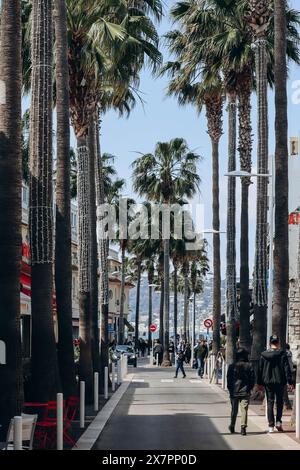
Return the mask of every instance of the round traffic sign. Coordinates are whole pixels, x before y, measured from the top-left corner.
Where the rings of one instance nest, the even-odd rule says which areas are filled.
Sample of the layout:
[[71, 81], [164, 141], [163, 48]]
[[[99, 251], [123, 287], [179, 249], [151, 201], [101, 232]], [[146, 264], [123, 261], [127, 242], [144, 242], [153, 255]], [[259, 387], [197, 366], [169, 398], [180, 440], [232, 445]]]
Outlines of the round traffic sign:
[[210, 319], [206, 319], [204, 322], [204, 326], [209, 329], [210, 328], [212, 327], [213, 323], [214, 322]]
[[150, 327], [150, 332], [152, 333], [156, 332], [157, 328], [158, 327], [154, 324], [151, 324]]

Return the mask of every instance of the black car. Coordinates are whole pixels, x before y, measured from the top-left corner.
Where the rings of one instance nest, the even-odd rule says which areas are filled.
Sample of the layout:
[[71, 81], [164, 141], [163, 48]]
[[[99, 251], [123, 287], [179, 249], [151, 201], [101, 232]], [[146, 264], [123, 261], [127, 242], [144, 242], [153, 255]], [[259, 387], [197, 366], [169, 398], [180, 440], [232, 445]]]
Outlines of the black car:
[[116, 345], [114, 352], [115, 352], [116, 356], [121, 357], [121, 354], [125, 354], [127, 356], [128, 360], [128, 365], [132, 365], [135, 367], [137, 367], [137, 356], [135, 351], [133, 347], [132, 346], [124, 345]]

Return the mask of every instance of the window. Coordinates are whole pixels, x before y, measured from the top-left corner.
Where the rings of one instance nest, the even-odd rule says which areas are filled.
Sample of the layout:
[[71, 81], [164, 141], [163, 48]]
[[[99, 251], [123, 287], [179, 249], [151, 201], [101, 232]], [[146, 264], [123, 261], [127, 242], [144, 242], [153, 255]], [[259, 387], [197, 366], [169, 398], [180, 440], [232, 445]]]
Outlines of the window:
[[113, 291], [111, 290], [109, 290], [109, 299], [113, 299]]
[[22, 188], [22, 201], [24, 206], [28, 207], [29, 203], [29, 191], [28, 187], [24, 186]]

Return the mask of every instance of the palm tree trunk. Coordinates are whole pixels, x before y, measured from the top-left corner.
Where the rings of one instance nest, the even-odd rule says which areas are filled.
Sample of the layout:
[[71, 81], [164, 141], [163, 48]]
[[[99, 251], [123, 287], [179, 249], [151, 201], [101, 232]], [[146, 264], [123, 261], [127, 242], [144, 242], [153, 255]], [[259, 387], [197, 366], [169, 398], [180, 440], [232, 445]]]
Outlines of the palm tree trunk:
[[[288, 102], [287, 97], [287, 68], [286, 49], [287, 45], [286, 8], [286, 0], [274, 0], [275, 38], [275, 107], [276, 111], [275, 126], [276, 139], [275, 162], [276, 183], [275, 202], [275, 227], [274, 250], [274, 285], [273, 308], [273, 331], [280, 336], [281, 344], [284, 347], [286, 339], [287, 317], [288, 292], [289, 286], [289, 246], [288, 223], [288, 199], [289, 191], [288, 168], [288, 125], [287, 106]], [[269, 244], [272, 246], [272, 239]]]
[[152, 323], [152, 286], [149, 286], [148, 290], [148, 294], [149, 298], [148, 301], [148, 351], [150, 354], [150, 348], [152, 348], [152, 334], [150, 330], [150, 327]]
[[89, 192], [88, 196], [90, 199], [90, 232], [91, 270], [91, 300], [92, 344], [93, 366], [94, 371], [99, 372], [100, 363], [99, 340], [99, 319], [98, 296], [98, 252], [96, 226], [96, 202], [95, 173], [97, 157], [96, 138], [96, 123], [94, 119], [92, 119], [89, 126], [88, 146], [89, 148]]
[[174, 342], [175, 348], [177, 344], [177, 338], [178, 320], [178, 304], [177, 306], [178, 298], [178, 269], [177, 264], [174, 264], [174, 336], [175, 334]]
[[159, 326], [159, 339], [161, 344], [163, 344], [164, 340], [164, 314], [163, 316], [164, 311], [163, 306], [164, 308], [164, 279], [162, 275], [161, 280], [161, 286], [160, 303], [160, 307]]
[[184, 267], [184, 316], [184, 340], [187, 341], [188, 339], [188, 330], [189, 330], [188, 326], [189, 308], [189, 285], [188, 272], [188, 268]]
[[137, 351], [139, 347], [139, 317], [140, 301], [140, 297], [141, 277], [141, 262], [138, 263], [137, 280], [137, 287], [136, 304], [135, 323], [135, 347]]
[[[249, 223], [248, 206], [250, 178], [242, 178], [241, 213], [241, 227], [240, 250], [240, 346], [250, 351], [251, 347], [250, 324], [250, 305], [249, 282]], [[247, 66], [241, 78], [241, 82], [238, 87], [239, 101], [239, 140], [240, 170], [251, 173], [252, 136], [251, 117], [251, 93], [252, 77], [251, 72]]]
[[193, 300], [193, 315], [192, 332], [192, 351], [195, 344], [196, 330], [195, 332], [196, 322], [196, 291], [194, 291]]
[[55, 279], [58, 325], [58, 360], [63, 392], [66, 397], [74, 395], [76, 386], [75, 373], [73, 340], [72, 323], [72, 277], [71, 254], [71, 225], [70, 158], [70, 133], [69, 110], [69, 85], [68, 62], [68, 50], [66, 4], [65, 0], [55, 0], [56, 69], [56, 101], [57, 123], [57, 158], [56, 167], [57, 171], [56, 182], [56, 224], [55, 247]]
[[104, 187], [103, 180], [103, 172], [100, 142], [100, 129], [101, 119], [100, 121], [100, 114], [98, 117], [96, 134], [97, 152], [97, 159], [95, 163], [96, 167], [95, 171], [96, 177], [96, 191], [97, 213], [97, 224], [99, 240], [98, 239], [99, 253], [100, 290], [100, 374], [100, 380], [101, 388], [103, 388], [105, 367], [109, 367], [109, 337], [108, 333], [109, 311], [109, 282], [108, 267], [109, 241], [103, 227], [103, 218], [98, 215], [98, 210], [101, 205], [105, 203]]
[[[227, 290], [226, 321], [226, 331], [227, 335], [226, 348], [226, 360], [228, 365], [234, 363], [235, 359], [236, 329], [236, 314], [237, 310], [236, 299], [236, 177], [228, 177], [228, 184], [227, 219], [227, 264], [226, 268]], [[228, 115], [229, 124], [228, 128], [229, 144], [228, 153], [228, 172], [236, 171], [236, 98], [235, 94], [229, 94]]]
[[5, 436], [10, 418], [20, 414], [23, 398], [23, 386], [20, 323], [20, 278], [21, 234], [21, 202], [22, 174], [21, 167], [22, 163], [21, 150], [21, 88], [22, 84], [21, 67], [21, 0], [2, 0], [1, 24], [0, 73], [1, 80], [5, 87], [5, 100], [0, 95], [0, 249], [1, 269], [0, 278], [1, 292], [0, 315], [0, 340], [6, 344], [7, 364], [0, 366], [0, 381], [1, 385], [0, 404], [0, 410], [1, 422], [3, 426], [0, 430], [0, 438]]
[[55, 398], [59, 387], [59, 379], [53, 317], [53, 203], [52, 180], [52, 66], [52, 0], [38, 0], [33, 2], [32, 45], [32, 91], [30, 121], [30, 195], [29, 224], [31, 255], [31, 309], [32, 321], [31, 400], [43, 402]]
[[87, 137], [77, 137], [78, 164], [78, 180], [77, 184], [78, 192], [78, 243], [79, 265], [79, 325], [80, 347], [79, 373], [80, 379], [86, 383], [87, 396], [90, 401], [92, 395], [93, 370], [92, 357], [92, 343], [91, 345], [92, 333], [91, 302], [91, 256], [90, 235], [91, 231], [90, 222], [90, 207], [89, 186], [90, 160], [88, 146]]
[[164, 241], [164, 342], [163, 344], [164, 348], [163, 361], [162, 365], [166, 367], [171, 366], [170, 358], [169, 353], [169, 339], [170, 317], [170, 290], [169, 275], [170, 253], [170, 242], [167, 237]]
[[[221, 307], [221, 270], [220, 247], [220, 233], [214, 233], [213, 236], [213, 271], [214, 275], [213, 282], [213, 353], [217, 354], [220, 348], [220, 329]], [[219, 204], [219, 141], [212, 140], [212, 167], [213, 177], [212, 175], [213, 187], [213, 231], [220, 232]]]
[[[267, 301], [267, 195], [267, 189], [268, 185], [267, 178], [262, 177], [258, 177], [257, 192], [257, 223], [256, 230], [254, 278], [253, 292], [254, 312], [253, 339], [251, 353], [251, 358], [256, 369], [262, 351], [264, 350], [266, 343], [266, 323]], [[267, 70], [266, 47], [266, 40], [263, 38], [256, 40], [256, 69], [257, 85], [258, 107], [258, 174], [266, 174], [268, 171], [268, 114], [267, 91]]]
[[120, 309], [119, 330], [119, 344], [123, 344], [124, 342], [124, 313], [125, 291], [125, 261], [126, 263], [125, 254], [125, 243], [126, 242], [122, 241], [121, 248], [121, 290]]

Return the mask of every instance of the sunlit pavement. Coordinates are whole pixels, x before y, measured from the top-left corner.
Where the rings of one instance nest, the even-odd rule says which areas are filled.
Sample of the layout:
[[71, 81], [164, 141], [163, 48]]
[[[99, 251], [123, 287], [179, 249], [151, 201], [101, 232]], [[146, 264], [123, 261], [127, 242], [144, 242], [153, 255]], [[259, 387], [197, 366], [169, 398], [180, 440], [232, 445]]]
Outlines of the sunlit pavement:
[[[146, 359], [142, 359], [137, 369], [130, 369], [134, 374], [132, 381], [104, 428], [93, 449], [110, 450], [197, 450], [228, 449], [241, 450], [245, 449], [267, 450], [300, 449], [300, 446], [288, 437], [281, 434], [268, 435], [265, 430], [264, 418], [256, 423], [256, 417], [250, 417], [246, 438], [239, 434], [231, 435], [228, 430], [230, 410], [228, 396], [216, 386], [209, 385], [206, 380], [197, 379], [194, 371], [187, 368], [187, 376], [184, 380], [180, 375], [174, 380], [174, 368], [165, 368], [149, 367]], [[240, 431], [238, 419], [236, 430]]]

